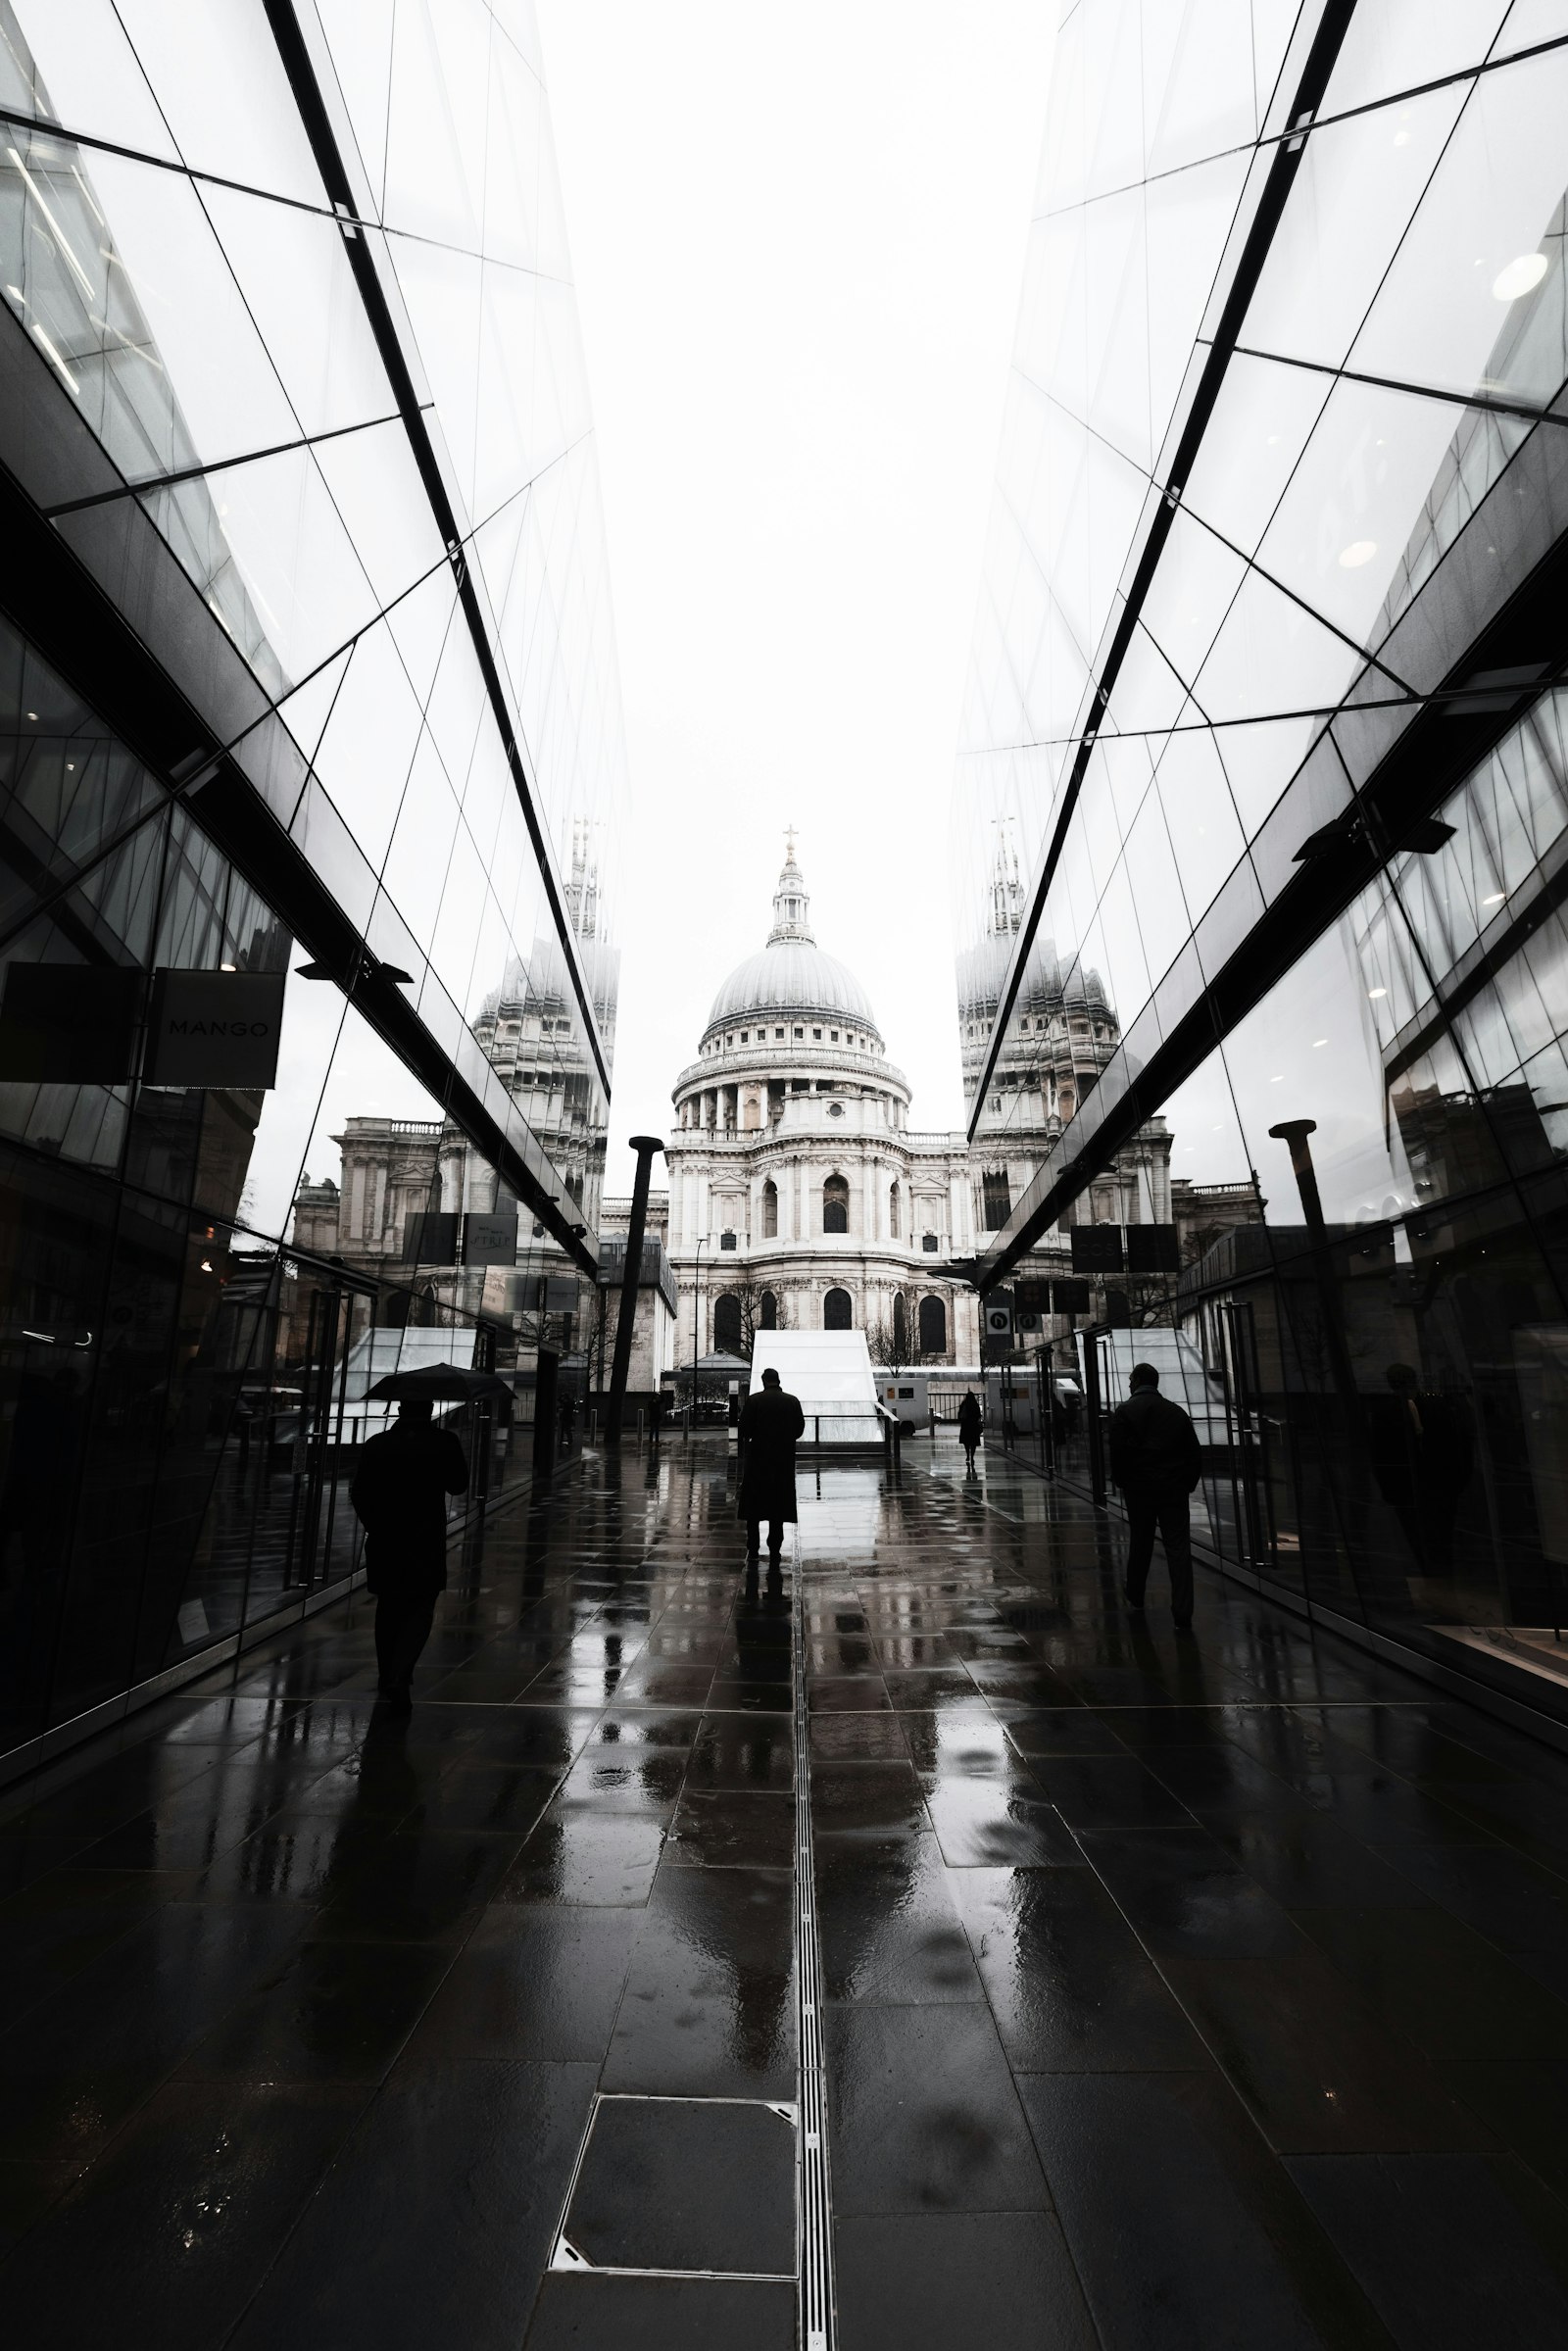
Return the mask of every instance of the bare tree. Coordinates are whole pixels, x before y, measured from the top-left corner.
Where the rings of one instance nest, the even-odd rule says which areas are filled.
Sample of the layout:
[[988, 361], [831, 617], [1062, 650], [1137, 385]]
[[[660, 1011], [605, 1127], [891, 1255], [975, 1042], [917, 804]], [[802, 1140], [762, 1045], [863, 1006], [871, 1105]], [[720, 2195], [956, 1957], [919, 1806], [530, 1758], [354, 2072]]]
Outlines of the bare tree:
[[[740, 1309], [743, 1353], [750, 1358], [757, 1334], [764, 1330], [763, 1303], [766, 1291], [749, 1270], [739, 1274], [727, 1287], [726, 1294], [737, 1299]], [[789, 1328], [784, 1300], [774, 1292], [774, 1316], [772, 1329]]]
[[919, 1346], [916, 1318], [906, 1313], [904, 1334], [900, 1335], [894, 1321], [884, 1321], [868, 1327], [865, 1334], [868, 1351], [874, 1366], [896, 1373], [913, 1369], [928, 1359], [926, 1350]]

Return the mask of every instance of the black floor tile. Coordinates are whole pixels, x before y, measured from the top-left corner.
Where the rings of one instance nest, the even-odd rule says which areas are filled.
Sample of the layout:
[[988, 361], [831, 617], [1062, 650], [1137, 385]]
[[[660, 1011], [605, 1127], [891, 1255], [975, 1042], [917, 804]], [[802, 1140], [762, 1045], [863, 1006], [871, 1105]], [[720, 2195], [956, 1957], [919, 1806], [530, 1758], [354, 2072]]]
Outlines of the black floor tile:
[[364, 2108], [368, 2092], [338, 2087], [180, 2082], [162, 2089], [103, 2158], [28, 2236], [6, 2269], [3, 2296], [7, 2336], [29, 2351], [77, 2351], [94, 2341], [157, 2342], [169, 2351], [206, 2351], [225, 2339]]
[[318, 1931], [323, 1939], [346, 1940], [461, 1942], [520, 1849], [517, 1835], [405, 1827], [379, 1842], [359, 1862], [322, 1910]]
[[1283, 1907], [1239, 1866], [1216, 1837], [1201, 1828], [1123, 1832], [1085, 1831], [1080, 1838], [1083, 1850], [1149, 1949], [1157, 1957], [1182, 1954], [1250, 1957], [1298, 1948], [1301, 1937]]
[[903, 2004], [980, 2000], [985, 1997], [954, 1897], [954, 1885], [961, 1873], [948, 1873], [933, 1836], [899, 1837], [870, 1849], [858, 1836], [818, 1835], [814, 1841], [816, 1906], [824, 1990], [828, 2000]]
[[1281, 2351], [1386, 2351], [1387, 2338], [1344, 2266], [1228, 2091], [1211, 2074], [1167, 2073], [1150, 2076], [1052, 2074], [1021, 2078], [1019, 2091], [1104, 2351], [1154, 2351], [1154, 2347], [1262, 2346]]
[[792, 2098], [796, 2095], [792, 1895], [790, 1872], [740, 1868], [661, 1870], [642, 1923], [601, 2085], [608, 2090], [660, 2092], [672, 2095]]
[[585, 2351], [795, 2351], [795, 2287], [777, 2282], [576, 2276], [547, 2277], [526, 2340], [525, 2351], [564, 2351], [578, 2345]]
[[1125, 1753], [1119, 1756], [1072, 1757], [1042, 1755], [1031, 1757], [1031, 1768], [1043, 1794], [1054, 1805], [1071, 1830], [1192, 1827], [1193, 1815], [1184, 1802], [1135, 1756]]
[[402, 2058], [410, 2072], [433, 2070], [464, 2060], [601, 2063], [609, 2044], [640, 1923], [640, 1914], [631, 1908], [532, 1904], [491, 1908], [452, 1964]]
[[1304, 1940], [1300, 1952], [1244, 1959], [1169, 1958], [1161, 1969], [1208, 2047], [1272, 2145], [1283, 2152], [1467, 2151], [1496, 2144], [1483, 2124], [1451, 2098], [1434, 2069], [1362, 2004], [1350, 1984]]
[[1568, 2215], [1513, 2158], [1453, 2154], [1298, 2156], [1287, 2167], [1396, 2343], [1413, 2351], [1474, 2351], [1477, 2345], [1542, 2345], [1568, 2340]]
[[955, 2351], [962, 2344], [984, 2345], [990, 2351], [1099, 2351], [1099, 2343], [1058, 2221], [1045, 2211], [918, 2214], [840, 2219], [834, 2229], [840, 2351]]
[[756, 1716], [713, 1715], [702, 1717], [690, 1750], [685, 1786], [693, 1791], [718, 1789], [790, 1791], [794, 1785], [794, 1738], [791, 1723], [774, 1715]]
[[389, 2081], [322, 2182], [232, 2338], [235, 2351], [279, 2351], [280, 2345], [359, 2347], [450, 2343], [470, 2351], [517, 2351], [551, 2247], [589, 2113], [595, 2067], [466, 2062]]
[[1204, 2050], [1179, 2005], [1102, 1885], [1090, 1871], [954, 1871], [951, 1882], [1007, 2058], [1017, 2071], [1192, 2069], [1206, 2064]]
[[1568, 2055], [1558, 2057], [1540, 2052], [1528, 2061], [1508, 2063], [1465, 2061], [1438, 2068], [1446, 2087], [1494, 2132], [1498, 2143], [1522, 2157], [1562, 2200], [1568, 2204]]
[[1206, 1821], [1204, 1825], [1243, 1870], [1287, 1909], [1343, 1906], [1407, 1909], [1430, 1907], [1418, 1884], [1330, 1818], [1308, 1808], [1285, 1817], [1273, 1812], [1228, 1821]]
[[794, 2278], [796, 2271], [796, 2133], [793, 2122], [765, 2103], [612, 2096], [599, 2102], [564, 2224], [570, 2248], [595, 2268]]
[[796, 1839], [794, 1797], [783, 1792], [723, 1789], [688, 1791], [675, 1814], [665, 1847], [665, 1867], [791, 1869]]
[[0, 2070], [7, 2091], [0, 2103], [0, 2157], [44, 2162], [86, 2162], [221, 2016], [275, 1965], [299, 1935], [305, 1914], [172, 1903], [150, 1914], [128, 1936], [72, 1979], [0, 2040]]
[[1432, 2059], [1531, 2060], [1547, 2050], [1568, 2049], [1568, 2007], [1461, 1922], [1443, 1910], [1301, 1910], [1297, 1922], [1354, 1987], [1370, 2012], [1393, 2033], [1401, 2033]]
[[558, 1797], [536, 1826], [497, 1887], [494, 1898], [501, 1903], [539, 1901], [596, 1906], [645, 1906], [652, 1889], [666, 1835], [661, 1819], [620, 1812], [606, 1813], [590, 1800], [571, 1802]]
[[909, 1761], [840, 1761], [816, 1757], [810, 1767], [810, 1792], [813, 1833], [820, 1835], [849, 1836], [858, 1834], [882, 1838], [892, 1835], [915, 1836], [929, 1827], [921, 1785]]
[[1060, 1814], [1037, 1792], [1035, 1783], [1020, 1776], [1016, 1781], [953, 1778], [927, 1789], [927, 1810], [946, 1862], [953, 1868], [1082, 1866], [1083, 1856]]
[[183, 2079], [284, 2082], [332, 2082], [372, 2084], [383, 2079], [452, 1963], [448, 1950], [431, 1944], [307, 1941], [298, 1947], [197, 2044], [178, 2069]]
[[834, 2211], [840, 2216], [946, 2211], [991, 2212], [1044, 2209], [1050, 2202], [995, 2025], [983, 2004], [933, 2004], [916, 2007], [829, 2006], [826, 2036]]

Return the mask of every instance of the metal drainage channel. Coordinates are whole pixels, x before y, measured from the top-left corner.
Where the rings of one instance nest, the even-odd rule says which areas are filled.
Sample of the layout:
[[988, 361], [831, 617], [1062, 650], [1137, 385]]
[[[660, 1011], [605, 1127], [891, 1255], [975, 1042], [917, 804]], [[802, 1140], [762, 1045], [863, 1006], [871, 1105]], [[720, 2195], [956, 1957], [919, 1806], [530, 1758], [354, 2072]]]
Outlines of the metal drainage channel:
[[773, 2101], [673, 2099], [647, 2093], [596, 2093], [565, 2195], [548, 2266], [552, 2273], [768, 2279], [773, 2274], [604, 2267], [590, 2262], [567, 2234], [571, 2205], [600, 2109], [611, 2102], [760, 2104], [795, 2127], [797, 2147], [797, 2241], [798, 2341], [802, 2351], [834, 2351], [835, 2326], [820, 1956], [816, 1917], [811, 1822], [804, 1585], [798, 1530], [792, 1561], [792, 1649], [796, 1859], [794, 1893], [799, 2101], [795, 2106]]
[[799, 2339], [803, 2351], [833, 2351], [835, 2320], [820, 1955], [815, 1900], [810, 1796], [805, 1601], [799, 1531], [797, 1527], [792, 1569], [796, 1835], [795, 1922], [799, 2086]]

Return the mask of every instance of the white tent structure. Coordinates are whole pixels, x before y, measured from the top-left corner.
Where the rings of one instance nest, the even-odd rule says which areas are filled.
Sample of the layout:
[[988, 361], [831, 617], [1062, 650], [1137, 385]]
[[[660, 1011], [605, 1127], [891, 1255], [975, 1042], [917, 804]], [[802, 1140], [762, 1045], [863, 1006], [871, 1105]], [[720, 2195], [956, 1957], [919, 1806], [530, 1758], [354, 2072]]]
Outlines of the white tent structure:
[[[343, 1386], [343, 1418], [333, 1441], [359, 1445], [385, 1429], [396, 1416], [397, 1404], [368, 1399], [368, 1391], [385, 1376], [442, 1363], [472, 1369], [478, 1333], [472, 1326], [443, 1327], [375, 1327], [362, 1334], [350, 1349]], [[334, 1417], [338, 1396], [334, 1385]]]
[[760, 1391], [764, 1368], [776, 1368], [783, 1389], [799, 1397], [807, 1421], [804, 1444], [828, 1447], [880, 1445], [885, 1425], [863, 1331], [759, 1331], [755, 1336], [751, 1367], [751, 1393]]

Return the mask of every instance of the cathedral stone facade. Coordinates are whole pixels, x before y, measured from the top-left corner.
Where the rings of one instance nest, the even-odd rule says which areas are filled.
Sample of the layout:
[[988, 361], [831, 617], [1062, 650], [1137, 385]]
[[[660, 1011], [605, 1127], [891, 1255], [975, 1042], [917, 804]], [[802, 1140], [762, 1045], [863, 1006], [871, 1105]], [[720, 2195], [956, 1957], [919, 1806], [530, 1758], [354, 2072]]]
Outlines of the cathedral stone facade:
[[[703, 1353], [747, 1353], [754, 1328], [865, 1329], [879, 1360], [977, 1364], [981, 1357], [979, 1303], [966, 1265], [1005, 1217], [1040, 1154], [1115, 1048], [1116, 1020], [1104, 1001], [1041, 1007], [1061, 1029], [1061, 1076], [1028, 1121], [984, 1118], [973, 1147], [962, 1134], [912, 1129], [908, 1083], [892, 1062], [866, 993], [846, 966], [815, 945], [807, 887], [791, 839], [764, 946], [731, 973], [717, 993], [696, 1055], [672, 1089], [677, 1123], [668, 1143], [668, 1248], [680, 1293], [678, 1359], [690, 1361], [695, 1331]], [[1106, 1176], [1107, 1207], [1127, 1205], [1126, 1221], [1161, 1221], [1169, 1217], [1169, 1137], [1156, 1121]], [[1066, 1270], [1066, 1242], [1041, 1252], [1041, 1270]], [[1004, 961], [1008, 941], [999, 933], [997, 961]]]
[[695, 1328], [705, 1353], [746, 1353], [754, 1328], [865, 1329], [889, 1358], [918, 1350], [937, 1359], [978, 1360], [977, 1299], [953, 1265], [973, 1252], [976, 1235], [960, 1137], [910, 1130], [908, 1085], [891, 1061], [866, 994], [849, 970], [814, 943], [807, 889], [792, 844], [774, 895], [772, 925], [763, 948], [731, 973], [717, 994], [695, 1058], [672, 1090], [677, 1122], [668, 1144], [668, 1248], [682, 1300], [676, 1323], [688, 1361]]

